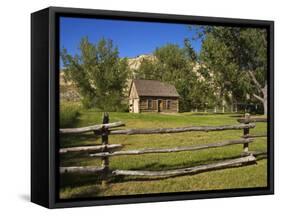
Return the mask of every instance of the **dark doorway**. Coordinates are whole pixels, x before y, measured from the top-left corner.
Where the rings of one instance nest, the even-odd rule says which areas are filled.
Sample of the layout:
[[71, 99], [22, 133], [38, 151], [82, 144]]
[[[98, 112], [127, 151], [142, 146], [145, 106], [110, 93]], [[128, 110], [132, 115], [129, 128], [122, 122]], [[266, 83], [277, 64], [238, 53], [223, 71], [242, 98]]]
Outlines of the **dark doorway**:
[[162, 112], [163, 108], [163, 104], [162, 100], [158, 100], [158, 112]]

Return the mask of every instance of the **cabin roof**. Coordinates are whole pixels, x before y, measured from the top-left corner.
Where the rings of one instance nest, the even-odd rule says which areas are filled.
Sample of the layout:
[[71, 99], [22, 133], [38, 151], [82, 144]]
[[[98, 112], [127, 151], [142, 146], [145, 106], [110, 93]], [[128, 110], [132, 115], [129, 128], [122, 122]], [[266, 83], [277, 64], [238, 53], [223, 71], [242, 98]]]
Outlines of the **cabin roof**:
[[132, 85], [134, 83], [136, 88], [137, 94], [140, 96], [155, 96], [174, 97], [179, 97], [179, 95], [176, 89], [173, 85], [159, 81], [155, 80], [139, 80], [137, 79], [132, 81]]

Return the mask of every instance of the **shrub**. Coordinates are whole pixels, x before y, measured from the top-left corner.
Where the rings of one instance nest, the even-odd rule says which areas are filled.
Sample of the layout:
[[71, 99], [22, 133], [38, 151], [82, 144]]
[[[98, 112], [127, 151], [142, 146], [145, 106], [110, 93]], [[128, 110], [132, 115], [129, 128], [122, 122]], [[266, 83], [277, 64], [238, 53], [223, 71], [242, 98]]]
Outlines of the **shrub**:
[[62, 102], [60, 105], [60, 128], [70, 127], [74, 127], [77, 122], [80, 113], [79, 112], [79, 111], [81, 108], [79, 104], [75, 103], [66, 102]]
[[121, 97], [117, 91], [117, 93], [113, 93], [113, 91], [110, 95], [97, 98], [96, 103], [96, 108], [99, 108], [100, 110], [112, 112], [126, 112], [128, 109], [128, 104], [124, 102], [124, 98]]

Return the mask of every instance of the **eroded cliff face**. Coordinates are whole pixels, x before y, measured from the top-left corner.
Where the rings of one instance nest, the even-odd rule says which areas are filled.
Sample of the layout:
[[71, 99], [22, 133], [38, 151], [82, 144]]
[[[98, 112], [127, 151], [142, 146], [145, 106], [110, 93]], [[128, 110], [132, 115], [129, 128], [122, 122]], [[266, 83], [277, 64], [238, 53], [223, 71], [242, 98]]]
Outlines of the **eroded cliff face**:
[[154, 61], [156, 60], [156, 56], [155, 56], [151, 54], [142, 54], [144, 55], [140, 55], [134, 58], [128, 58], [128, 65], [131, 70], [137, 70], [140, 66], [142, 61], [145, 59], [145, 60]]
[[60, 86], [60, 101], [69, 101], [73, 102], [80, 101], [81, 98], [79, 93], [78, 89], [73, 82], [69, 81], [66, 80], [65, 75], [63, 71], [60, 71], [60, 82], [59, 80]]

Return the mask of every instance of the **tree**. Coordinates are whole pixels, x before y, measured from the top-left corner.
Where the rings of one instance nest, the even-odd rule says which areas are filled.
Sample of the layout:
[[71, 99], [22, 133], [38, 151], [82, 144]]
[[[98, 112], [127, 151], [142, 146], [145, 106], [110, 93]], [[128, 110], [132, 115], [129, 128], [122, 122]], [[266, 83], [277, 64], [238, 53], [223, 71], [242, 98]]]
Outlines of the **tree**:
[[187, 38], [185, 38], [184, 41], [184, 48], [186, 55], [186, 56], [189, 61], [196, 62], [198, 61], [198, 58], [196, 53], [191, 45], [191, 43], [189, 39]]
[[85, 107], [97, 107], [106, 110], [117, 110], [122, 108], [122, 102], [124, 95], [124, 90], [126, 86], [127, 79], [129, 72], [127, 61], [127, 59], [120, 59], [117, 47], [114, 47], [112, 40], [101, 39], [97, 44], [90, 43], [87, 37], [81, 39], [79, 50], [81, 51], [79, 55], [72, 56], [68, 54], [66, 49], [63, 49], [61, 55], [63, 63], [63, 70], [67, 79], [73, 82], [77, 86], [82, 97], [82, 102]]
[[264, 110], [264, 114], [267, 115], [267, 35], [266, 30], [262, 29], [254, 28], [224, 27], [208, 27], [205, 32], [200, 57], [202, 62], [214, 75], [213, 79], [218, 88], [222, 98], [226, 95], [226, 92], [231, 92], [233, 97], [238, 101], [245, 101], [250, 94], [251, 99], [256, 99], [263, 103]]
[[164, 72], [163, 67], [158, 61], [159, 60], [155, 59], [157, 60], [145, 59], [146, 58], [142, 59], [140, 65], [134, 72], [134, 78], [139, 79], [158, 80], [162, 80], [162, 73]]

